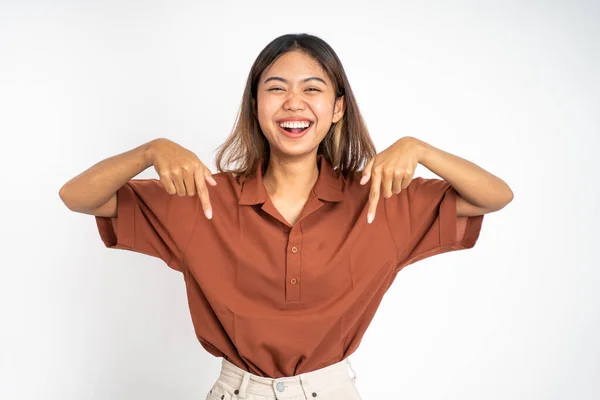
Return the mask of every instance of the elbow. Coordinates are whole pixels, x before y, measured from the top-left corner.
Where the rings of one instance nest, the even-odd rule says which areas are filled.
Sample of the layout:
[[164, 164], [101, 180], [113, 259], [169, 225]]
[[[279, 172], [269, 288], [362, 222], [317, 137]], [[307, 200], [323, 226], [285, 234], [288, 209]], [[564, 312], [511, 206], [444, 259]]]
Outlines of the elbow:
[[514, 194], [513, 192], [507, 184], [502, 192], [498, 197], [497, 200], [497, 204], [494, 211], [497, 211], [502, 209], [508, 205], [514, 198]]
[[506, 185], [506, 188], [504, 196], [505, 203], [504, 206], [508, 205], [514, 198], [514, 193], [508, 185]]
[[66, 200], [67, 198], [67, 192], [65, 188], [66, 185], [63, 185], [60, 189], [58, 193], [59, 197], [63, 202], [66, 206], [67, 204]]
[[70, 205], [68, 198], [67, 190], [66, 192], [64, 185], [59, 191], [59, 197], [63, 203], [69, 210], [73, 211], [73, 210]]
[[74, 211], [79, 211], [73, 206], [73, 202], [72, 202], [70, 193], [67, 187], [67, 183], [60, 188], [59, 193], [58, 193], [60, 198], [63, 203], [69, 210]]
[[500, 191], [495, 193], [489, 200], [488, 205], [481, 205], [482, 208], [486, 209], [486, 213], [490, 213], [498, 211], [502, 209], [508, 205], [514, 199], [514, 194], [508, 185], [505, 185], [504, 189]]
[[67, 184], [63, 185], [60, 189], [58, 193], [60, 198], [62, 199], [60, 200], [64, 200], [66, 192], [66, 188], [65, 190], [66, 185]]
[[514, 198], [514, 193], [509, 187], [508, 189], [509, 193], [507, 201], [507, 203], [505, 204], [509, 204]]

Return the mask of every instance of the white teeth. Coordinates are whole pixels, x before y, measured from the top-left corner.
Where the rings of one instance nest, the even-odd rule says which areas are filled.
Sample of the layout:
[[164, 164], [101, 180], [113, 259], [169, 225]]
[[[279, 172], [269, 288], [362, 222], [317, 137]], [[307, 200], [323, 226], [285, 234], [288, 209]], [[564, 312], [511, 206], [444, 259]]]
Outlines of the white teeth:
[[306, 121], [296, 121], [290, 122], [292, 121], [286, 121], [288, 122], [283, 122], [279, 123], [280, 126], [284, 128], [306, 128], [310, 126], [310, 122]]

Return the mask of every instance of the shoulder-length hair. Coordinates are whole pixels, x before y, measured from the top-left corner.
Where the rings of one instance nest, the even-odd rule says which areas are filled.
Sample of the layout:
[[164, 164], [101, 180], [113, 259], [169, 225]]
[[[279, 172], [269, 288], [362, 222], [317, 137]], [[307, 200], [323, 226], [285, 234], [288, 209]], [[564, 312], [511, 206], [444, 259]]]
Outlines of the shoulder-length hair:
[[264, 160], [263, 167], [267, 168], [270, 151], [268, 142], [260, 128], [257, 117], [257, 86], [263, 72], [285, 53], [296, 50], [303, 52], [318, 62], [327, 74], [333, 85], [336, 99], [344, 95], [345, 111], [343, 117], [337, 123], [333, 124], [319, 146], [317, 154], [322, 154], [345, 178], [352, 177], [354, 173], [363, 167], [377, 153], [360, 112], [341, 62], [335, 52], [324, 40], [310, 34], [286, 34], [275, 39], [262, 50], [251, 67], [243, 94], [242, 102], [233, 131], [217, 151], [216, 162], [218, 172], [231, 172], [238, 177], [247, 177], [255, 172], [260, 157]]

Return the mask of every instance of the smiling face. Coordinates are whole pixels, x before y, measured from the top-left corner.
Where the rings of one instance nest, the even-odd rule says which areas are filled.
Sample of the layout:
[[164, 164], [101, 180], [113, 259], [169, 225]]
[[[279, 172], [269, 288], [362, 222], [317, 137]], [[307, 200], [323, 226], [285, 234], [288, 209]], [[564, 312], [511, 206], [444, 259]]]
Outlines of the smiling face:
[[291, 51], [280, 56], [261, 76], [257, 88], [257, 111], [259, 125], [270, 145], [271, 155], [281, 158], [286, 158], [316, 154], [319, 145], [333, 124], [343, 118], [344, 108], [343, 96], [336, 100], [332, 83], [317, 61], [300, 51]]

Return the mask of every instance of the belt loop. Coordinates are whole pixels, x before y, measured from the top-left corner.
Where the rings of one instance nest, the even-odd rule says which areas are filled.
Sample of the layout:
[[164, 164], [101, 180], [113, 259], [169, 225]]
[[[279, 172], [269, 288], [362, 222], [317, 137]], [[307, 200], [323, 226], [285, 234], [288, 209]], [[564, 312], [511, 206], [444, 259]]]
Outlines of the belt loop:
[[353, 376], [352, 378], [355, 382], [356, 381], [356, 377], [357, 377], [356, 373], [351, 364], [349, 358], [348, 359], [347, 357], [346, 362], [352, 372]]
[[239, 390], [238, 397], [239, 400], [245, 399], [246, 393], [246, 391], [248, 384], [250, 376], [250, 373], [244, 370], [244, 374], [241, 385]]

